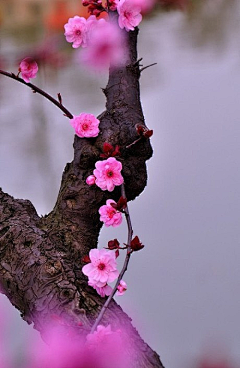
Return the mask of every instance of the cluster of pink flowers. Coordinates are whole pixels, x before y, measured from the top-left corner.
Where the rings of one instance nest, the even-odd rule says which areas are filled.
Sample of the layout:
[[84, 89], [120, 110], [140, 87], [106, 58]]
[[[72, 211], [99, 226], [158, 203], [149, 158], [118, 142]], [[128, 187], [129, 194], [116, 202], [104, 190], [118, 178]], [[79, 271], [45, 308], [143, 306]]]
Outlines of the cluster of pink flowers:
[[118, 66], [124, 63], [125, 44], [123, 35], [117, 26], [102, 19], [98, 20], [95, 15], [92, 15], [87, 19], [77, 16], [69, 19], [67, 24], [64, 24], [66, 40], [71, 43], [73, 48], [79, 48], [80, 46], [84, 48], [81, 55], [81, 60], [88, 66], [98, 69], [104, 69], [108, 67], [110, 63], [114, 66]]
[[119, 274], [117, 268], [116, 258], [114, 253], [105, 249], [92, 249], [89, 253], [90, 263], [82, 267], [82, 271], [88, 278], [88, 284], [96, 289], [96, 290], [101, 296], [110, 295], [112, 289], [107, 284], [116, 280]]
[[[76, 367], [81, 368], [123, 368], [129, 368], [132, 366], [130, 357], [125, 354], [126, 348], [126, 343], [125, 339], [127, 334], [122, 326], [118, 330], [113, 330], [111, 325], [106, 326], [98, 325], [96, 331], [88, 334], [85, 341], [78, 336], [75, 330], [68, 326], [68, 322], [61, 318], [59, 318], [60, 321], [49, 326], [44, 335], [47, 342], [46, 344], [39, 340], [32, 340], [27, 348], [27, 358], [24, 367], [29, 368], [72, 368]], [[1, 368], [11, 368], [17, 364], [11, 365], [2, 361], [0, 357]]]

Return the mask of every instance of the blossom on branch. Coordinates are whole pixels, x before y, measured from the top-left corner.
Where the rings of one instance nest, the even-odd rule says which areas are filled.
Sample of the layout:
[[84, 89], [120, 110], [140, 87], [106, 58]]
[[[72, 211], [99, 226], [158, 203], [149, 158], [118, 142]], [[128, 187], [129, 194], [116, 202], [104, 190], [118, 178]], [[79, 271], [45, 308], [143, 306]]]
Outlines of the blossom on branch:
[[117, 6], [117, 10], [119, 15], [118, 22], [121, 29], [125, 28], [126, 31], [134, 30], [135, 27], [138, 26], [142, 19], [141, 11], [141, 7], [138, 3], [136, 0], [136, 2], [132, 0], [120, 0]]
[[122, 216], [121, 212], [119, 212], [114, 208], [113, 208], [111, 204], [113, 203], [116, 204], [116, 203], [114, 200], [110, 199], [106, 201], [106, 205], [104, 205], [99, 208], [100, 220], [100, 221], [104, 222], [105, 226], [109, 227], [110, 226], [116, 227], [120, 225], [122, 222]]
[[81, 46], [86, 48], [87, 34], [87, 21], [84, 17], [74, 16], [73, 18], [69, 18], [68, 23], [64, 25], [65, 32], [64, 34], [66, 38], [67, 42], [73, 43], [72, 46], [73, 48], [77, 48]]
[[117, 161], [114, 157], [110, 157], [106, 160], [100, 161], [97, 161], [95, 164], [96, 169], [92, 172], [96, 178], [96, 185], [102, 189], [103, 190], [113, 191], [115, 187], [121, 185], [123, 182], [123, 178], [121, 174], [122, 166], [121, 162]]
[[[105, 19], [100, 19], [99, 21], [95, 21], [88, 29], [87, 39], [88, 41], [87, 43], [88, 47], [82, 51], [81, 57], [81, 61], [85, 63], [87, 66], [96, 70], [102, 70], [107, 69], [110, 65], [113, 67], [117, 67], [125, 64], [125, 39], [120, 29], [116, 25], [109, 22], [105, 21]], [[88, 18], [89, 26], [91, 21], [89, 20], [91, 17]]]
[[85, 113], [81, 113], [80, 115], [76, 116], [74, 116], [72, 120], [71, 118], [70, 121], [71, 125], [74, 127], [76, 135], [77, 135], [82, 138], [84, 137], [88, 138], [97, 136], [99, 132], [99, 128], [98, 127], [100, 122], [94, 115]]
[[101, 287], [96, 286], [96, 284], [90, 281], [89, 280], [88, 285], [93, 287], [101, 297], [109, 296], [110, 295], [112, 291], [112, 287], [107, 284], [105, 286]]
[[19, 68], [19, 72], [21, 73], [23, 80], [27, 83], [29, 83], [31, 78], [35, 78], [38, 71], [38, 67], [37, 62], [33, 59], [29, 57], [25, 58], [20, 62]]
[[84, 266], [83, 265], [82, 271], [89, 279], [89, 284], [92, 286], [101, 288], [106, 286], [107, 282], [113, 282], [118, 276], [117, 265], [115, 255], [111, 252], [104, 249], [93, 249], [89, 251], [89, 255], [91, 262]]
[[126, 281], [125, 283], [122, 279], [117, 287], [117, 290], [116, 295], [120, 296], [124, 294], [127, 289], [127, 286]]

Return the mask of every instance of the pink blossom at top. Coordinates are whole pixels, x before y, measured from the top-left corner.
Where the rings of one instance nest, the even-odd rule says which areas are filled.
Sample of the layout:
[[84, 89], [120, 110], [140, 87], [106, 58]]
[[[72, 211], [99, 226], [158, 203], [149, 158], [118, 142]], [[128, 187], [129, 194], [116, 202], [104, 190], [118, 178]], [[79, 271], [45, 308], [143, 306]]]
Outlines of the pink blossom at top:
[[119, 226], [122, 222], [122, 216], [121, 212], [119, 212], [114, 208], [111, 205], [111, 203], [117, 204], [116, 203], [114, 200], [110, 199], [106, 201], [106, 205], [101, 206], [99, 209], [100, 219], [100, 221], [103, 221], [107, 227], [111, 226], [115, 227]]
[[83, 50], [80, 56], [82, 62], [86, 64], [87, 67], [92, 68], [96, 70], [103, 70], [109, 68], [109, 65], [116, 67], [124, 65], [125, 61], [125, 40], [124, 36], [118, 26], [109, 22], [106, 22], [103, 18], [98, 21], [92, 20], [92, 23], [89, 23], [88, 34], [88, 47]]
[[124, 294], [127, 289], [127, 286], [126, 281], [125, 283], [122, 279], [117, 287], [117, 290], [116, 295], [120, 296]]
[[90, 281], [89, 280], [88, 285], [93, 287], [101, 297], [109, 296], [110, 295], [112, 291], [112, 287], [107, 284], [105, 286], [101, 287], [96, 286], [96, 284]]
[[151, 11], [154, 6], [156, 2], [156, 0], [132, 0], [136, 5], [136, 6], [138, 5], [141, 9], [141, 13], [144, 14], [145, 14]]
[[94, 115], [85, 113], [81, 113], [80, 115], [76, 116], [74, 116], [72, 120], [71, 118], [70, 121], [71, 125], [74, 127], [76, 135], [77, 135], [82, 138], [84, 137], [88, 138], [97, 136], [99, 132], [99, 128], [98, 127], [100, 122]]
[[64, 25], [65, 32], [64, 34], [66, 38], [67, 42], [73, 43], [72, 46], [73, 48], [77, 48], [81, 46], [86, 48], [87, 33], [86, 35], [87, 29], [87, 22], [85, 18], [84, 17], [74, 16], [73, 18], [69, 18], [68, 23]]
[[137, 26], [138, 26], [142, 19], [141, 10], [141, 6], [136, 2], [132, 0], [120, 0], [117, 6], [117, 10], [119, 15], [118, 22], [121, 29], [125, 28], [127, 30], [125, 31], [133, 30]]
[[89, 282], [93, 285], [93, 284], [98, 287], [104, 287], [107, 283], [115, 280], [118, 276], [117, 265], [115, 255], [113, 252], [102, 249], [93, 249], [89, 251], [89, 255], [91, 262], [84, 266], [83, 265], [82, 272], [89, 278]]
[[25, 82], [28, 83], [30, 82], [30, 78], [35, 78], [38, 71], [38, 66], [35, 60], [29, 57], [27, 57], [20, 62], [19, 68], [19, 72], [21, 72], [22, 77]]
[[96, 185], [102, 189], [103, 190], [113, 191], [115, 187], [121, 185], [123, 182], [123, 178], [121, 174], [122, 166], [121, 162], [117, 161], [114, 157], [111, 157], [106, 160], [101, 161], [97, 161], [95, 165], [96, 169], [92, 172], [96, 178]]

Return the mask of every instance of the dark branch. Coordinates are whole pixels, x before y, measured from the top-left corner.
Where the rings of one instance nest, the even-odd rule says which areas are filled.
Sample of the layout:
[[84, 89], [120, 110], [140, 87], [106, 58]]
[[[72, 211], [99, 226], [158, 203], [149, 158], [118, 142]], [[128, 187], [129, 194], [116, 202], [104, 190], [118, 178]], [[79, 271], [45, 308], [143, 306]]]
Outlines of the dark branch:
[[[70, 119], [74, 118], [73, 117], [73, 116], [62, 104], [60, 100], [58, 101], [50, 95], [38, 87], [31, 83], [26, 83], [23, 79], [16, 75], [12, 73], [7, 72], [2, 70], [0, 70], [0, 74], [1, 74], [8, 77], [13, 79], [27, 86], [32, 89], [34, 93], [38, 93], [43, 96], [50, 101], [65, 113], [63, 114]], [[59, 95], [58, 93], [58, 98], [61, 97], [60, 93]]]

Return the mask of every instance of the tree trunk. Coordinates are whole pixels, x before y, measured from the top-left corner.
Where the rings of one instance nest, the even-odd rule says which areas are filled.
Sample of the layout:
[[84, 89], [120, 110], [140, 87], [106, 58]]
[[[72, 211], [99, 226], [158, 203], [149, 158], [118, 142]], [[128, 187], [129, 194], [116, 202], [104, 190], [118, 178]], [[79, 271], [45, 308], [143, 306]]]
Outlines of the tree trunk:
[[[102, 150], [104, 142], [120, 146], [121, 154], [120, 160], [123, 166], [122, 172], [124, 179], [127, 199], [132, 200], [144, 190], [147, 181], [146, 162], [152, 155], [152, 150], [148, 139], [143, 138], [137, 143], [129, 148], [125, 148], [139, 137], [135, 124], [145, 124], [140, 101], [139, 86], [140, 72], [136, 49], [138, 29], [127, 34], [128, 49], [126, 66], [114, 70], [110, 69], [108, 84], [103, 92], [107, 96], [106, 109], [100, 116], [100, 133], [97, 138], [83, 139], [75, 136], [74, 145], [74, 160], [65, 166], [57, 202], [51, 213], [43, 217], [39, 217], [30, 201], [15, 199], [0, 189], [0, 284], [1, 290], [15, 307], [20, 310], [23, 319], [29, 323], [34, 323], [34, 327], [42, 333], [47, 325], [52, 322], [54, 315], [67, 320], [72, 327], [76, 327], [81, 335], [87, 335], [105, 300], [98, 295], [93, 288], [88, 286], [86, 278], [82, 273], [82, 257], [88, 254], [91, 249], [96, 247], [101, 226], [99, 219], [98, 208], [111, 198], [117, 201], [121, 195], [119, 187], [111, 193], [103, 191], [96, 186], [87, 186], [86, 177], [91, 174]], [[133, 360], [132, 367], [163, 367], [158, 355], [145, 343], [131, 324], [131, 320], [113, 300], [100, 323], [106, 325], [110, 323], [114, 329], [123, 326], [128, 331], [130, 344], [137, 353]]]

